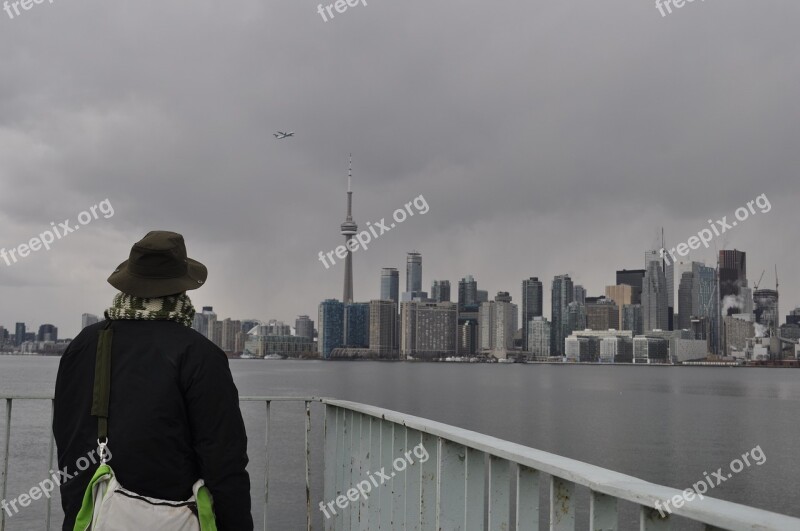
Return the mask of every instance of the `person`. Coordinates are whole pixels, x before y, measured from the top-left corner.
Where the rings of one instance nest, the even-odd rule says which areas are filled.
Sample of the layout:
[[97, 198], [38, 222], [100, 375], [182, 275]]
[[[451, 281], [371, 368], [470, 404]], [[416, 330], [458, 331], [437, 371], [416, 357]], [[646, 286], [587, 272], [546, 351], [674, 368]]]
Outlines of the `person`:
[[60, 487], [64, 515], [63, 530], [72, 530], [88, 483], [98, 466], [98, 420], [91, 413], [98, 333], [109, 324], [113, 332], [108, 427], [109, 463], [122, 487], [143, 496], [179, 501], [191, 498], [193, 483], [202, 478], [211, 494], [219, 531], [252, 531], [246, 431], [239, 406], [238, 395], [225, 353], [204, 336], [191, 328], [195, 311], [186, 292], [201, 287], [207, 278], [207, 267], [188, 257], [182, 234], [153, 230], [133, 246], [128, 259], [111, 274], [107, 281], [119, 291], [105, 315], [106, 320], [84, 329], [70, 344], [60, 360], [55, 389], [53, 429], [57, 447]]

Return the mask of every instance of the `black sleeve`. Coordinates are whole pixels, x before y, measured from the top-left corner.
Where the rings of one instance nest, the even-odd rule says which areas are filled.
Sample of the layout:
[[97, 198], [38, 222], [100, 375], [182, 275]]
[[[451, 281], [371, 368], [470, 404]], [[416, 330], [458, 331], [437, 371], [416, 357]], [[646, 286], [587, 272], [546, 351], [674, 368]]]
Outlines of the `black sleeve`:
[[239, 405], [238, 395], [225, 354], [210, 343], [195, 344], [195, 351], [186, 352], [181, 374], [195, 451], [202, 478], [212, 494], [217, 524], [219, 531], [253, 531], [251, 508], [249, 475], [246, 469], [248, 462], [246, 432]]
[[59, 366], [55, 387], [54, 404], [53, 431], [57, 447], [58, 467], [50, 479], [58, 478], [55, 483], [59, 485], [62, 506], [65, 516], [62, 526], [63, 531], [73, 530], [75, 518], [82, 504], [84, 493], [97, 465], [93, 465], [88, 469], [81, 472], [77, 471], [75, 465], [77, 459], [87, 454], [87, 450], [92, 448], [91, 442], [93, 433], [84, 433], [78, 420], [82, 412], [88, 414], [91, 406], [85, 389], [91, 389], [91, 383], [82, 376], [85, 371], [81, 364], [85, 362], [80, 355], [85, 338], [79, 337], [72, 342], [62, 356]]

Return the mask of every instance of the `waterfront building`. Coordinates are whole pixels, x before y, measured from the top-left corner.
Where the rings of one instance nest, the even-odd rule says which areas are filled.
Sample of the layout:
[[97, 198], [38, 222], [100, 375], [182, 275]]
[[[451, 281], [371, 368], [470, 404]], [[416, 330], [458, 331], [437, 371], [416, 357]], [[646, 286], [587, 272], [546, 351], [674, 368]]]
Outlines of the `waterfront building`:
[[646, 270], [642, 269], [634, 270], [627, 270], [623, 269], [616, 272], [616, 285], [628, 285], [632, 288], [630, 304], [641, 304], [641, 298], [643, 282]]
[[620, 284], [612, 286], [606, 286], [605, 291], [605, 298], [614, 302], [617, 306], [619, 311], [618, 318], [619, 327], [621, 328], [624, 322], [623, 309], [625, 305], [633, 304], [633, 287], [626, 284]]
[[601, 296], [597, 298], [588, 298], [585, 309], [586, 311], [586, 328], [594, 330], [620, 329], [620, 309], [614, 301]]
[[314, 336], [314, 321], [310, 319], [308, 315], [301, 315], [296, 318], [295, 324], [295, 335], [299, 337], [304, 337], [313, 340]]
[[97, 315], [87, 313], [83, 313], [81, 320], [81, 329], [86, 328], [86, 327], [99, 322], [99, 319]]
[[753, 294], [755, 322], [764, 327], [770, 336], [775, 334], [779, 325], [779, 316], [778, 314], [779, 300], [778, 292], [770, 289], [757, 289]]
[[478, 304], [478, 294], [477, 283], [471, 275], [468, 275], [461, 279], [458, 284], [458, 312], [469, 311], [477, 311]]
[[661, 364], [668, 363], [669, 357], [669, 342], [666, 338], [643, 336], [637, 336], [633, 338], [633, 363], [643, 363], [648, 364], [657, 363]]
[[553, 278], [551, 293], [551, 349], [553, 355], [563, 355], [564, 343], [565, 338], [570, 334], [571, 330], [569, 326], [569, 305], [573, 300], [574, 292], [572, 280], [568, 275], [559, 275]]
[[752, 320], [752, 316], [748, 314], [733, 314], [723, 316], [722, 345], [723, 353], [727, 356], [734, 356], [734, 352], [745, 352], [747, 340], [755, 336], [755, 326]]
[[344, 346], [344, 304], [336, 299], [328, 299], [320, 303], [318, 313], [318, 351], [321, 358], [325, 359], [329, 358], [332, 350]]
[[429, 302], [411, 301], [413, 302], [401, 302], [401, 318], [400, 355], [401, 359], [416, 358], [438, 358], [455, 356], [457, 348], [457, 304], [450, 302], [435, 303]]
[[237, 343], [240, 341], [240, 337], [242, 325], [241, 321], [237, 320], [233, 320], [229, 318], [225, 318], [221, 323], [221, 335], [220, 348], [227, 353], [234, 353], [240, 351], [237, 347]]
[[[741, 287], [747, 287], [746, 262], [746, 253], [738, 250], [719, 250], [719, 298], [721, 302], [728, 296], [740, 297], [741, 293]], [[736, 307], [729, 307], [727, 315], [740, 312], [736, 311]]]
[[531, 360], [540, 361], [545, 361], [551, 356], [551, 325], [544, 317], [538, 316], [534, 316], [527, 324], [527, 337], [526, 350], [529, 354]]
[[573, 290], [573, 301], [577, 302], [581, 304], [586, 304], [586, 289], [581, 285], [574, 285]]
[[434, 302], [450, 302], [451, 293], [450, 284], [450, 280], [434, 280], [432, 284], [431, 295], [431, 300]]
[[389, 359], [396, 358], [398, 353], [398, 319], [397, 306], [393, 300], [372, 300], [369, 304], [369, 351], [375, 356], [381, 359]]
[[345, 346], [349, 348], [369, 348], [370, 340], [370, 303], [354, 303], [345, 304]]
[[380, 300], [392, 300], [396, 305], [400, 303], [399, 295], [399, 271], [395, 268], [382, 268], [381, 273]]
[[[543, 283], [536, 277], [531, 277], [522, 281], [521, 315], [522, 317], [522, 341], [524, 346], [528, 344], [528, 324], [533, 318], [543, 316]], [[527, 350], [527, 346], [523, 347]]]
[[661, 257], [659, 251], [646, 251], [645, 258], [646, 267], [642, 287], [642, 302], [643, 324], [645, 332], [655, 329], [669, 330], [668, 302], [666, 278]]
[[37, 341], [42, 342], [56, 342], [58, 339], [58, 328], [51, 324], [42, 324], [39, 328], [37, 336]]
[[17, 322], [15, 325], [15, 346], [20, 347], [26, 340], [26, 327], [25, 323], [21, 322]]

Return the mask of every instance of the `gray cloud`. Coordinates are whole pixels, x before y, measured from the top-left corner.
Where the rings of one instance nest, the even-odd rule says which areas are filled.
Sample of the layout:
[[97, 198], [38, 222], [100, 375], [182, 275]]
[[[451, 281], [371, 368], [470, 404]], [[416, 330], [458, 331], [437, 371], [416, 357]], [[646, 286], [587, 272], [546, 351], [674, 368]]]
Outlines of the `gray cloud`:
[[[792, 276], [800, 254], [791, 243], [797, 202], [798, 129], [795, 3], [695, 2], [662, 19], [652, 2], [490, 3], [471, 0], [441, 4], [373, 0], [323, 23], [313, 2], [56, 2], [38, 5], [12, 20], [0, 11], [0, 45], [4, 51], [0, 84], [0, 246], [10, 248], [107, 197], [115, 206], [115, 217], [99, 221], [8, 268], [0, 262], [0, 325], [55, 323], [65, 335], [75, 335], [81, 312], [100, 312], [114, 293], [104, 280], [143, 233], [156, 227], [184, 232], [190, 253], [210, 266], [209, 284], [192, 295], [196, 305], [213, 305], [221, 316], [292, 319], [299, 313], [315, 316], [320, 299], [341, 296], [342, 268], [324, 269], [315, 257], [342, 242], [337, 229], [344, 218], [347, 153], [354, 152], [355, 218], [362, 228], [423, 193], [431, 212], [410, 219], [355, 256], [356, 299], [377, 297], [380, 266], [404, 267], [405, 252], [415, 248], [424, 254], [424, 282], [473, 274], [482, 289], [510, 291], [517, 301], [522, 278], [570, 273], [594, 295], [613, 282], [615, 269], [642, 267], [644, 250], [655, 245], [659, 226], [675, 244], [764, 192], [774, 209], [747, 221], [716, 243], [747, 250], [751, 281], [775, 263], [783, 273], [781, 313], [800, 303], [800, 284]], [[296, 131], [296, 138], [276, 142], [271, 133], [278, 129]], [[713, 261], [714, 252], [702, 250], [688, 258]]]

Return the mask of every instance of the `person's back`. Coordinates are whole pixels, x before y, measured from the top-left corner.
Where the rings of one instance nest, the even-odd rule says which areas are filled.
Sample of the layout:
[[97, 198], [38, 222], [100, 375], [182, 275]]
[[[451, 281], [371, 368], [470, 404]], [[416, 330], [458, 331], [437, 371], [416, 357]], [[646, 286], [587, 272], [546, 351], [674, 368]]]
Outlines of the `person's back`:
[[[202, 477], [212, 496], [219, 530], [252, 530], [246, 436], [238, 402], [238, 392], [233, 382], [226, 355], [209, 340], [189, 327], [194, 311], [185, 293], [146, 298], [120, 293], [106, 313], [112, 331], [111, 378], [108, 429], [108, 447], [111, 453], [110, 464], [122, 486], [143, 496], [178, 501], [190, 498], [194, 481]], [[64, 529], [72, 529], [88, 483], [97, 465], [76, 474], [76, 462], [83, 457], [97, 462], [98, 421], [91, 413], [98, 333], [109, 324], [107, 320], [83, 330], [72, 342], [62, 358], [56, 383], [54, 429], [58, 451], [59, 468], [74, 476], [60, 485], [65, 516]], [[145, 289], [146, 295], [159, 292]]]

